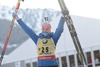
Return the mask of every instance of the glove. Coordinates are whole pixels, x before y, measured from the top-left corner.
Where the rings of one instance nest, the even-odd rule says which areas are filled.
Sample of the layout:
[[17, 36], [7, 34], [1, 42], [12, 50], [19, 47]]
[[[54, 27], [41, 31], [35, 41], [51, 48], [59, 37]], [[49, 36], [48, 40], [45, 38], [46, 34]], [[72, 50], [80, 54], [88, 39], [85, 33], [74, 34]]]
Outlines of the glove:
[[[62, 13], [62, 18], [63, 18], [69, 15], [69, 11], [63, 10]], [[68, 19], [67, 18], [67, 20], [68, 20]]]
[[64, 11], [66, 10], [62, 11], [62, 14], [67, 15], [65, 14], [69, 15], [69, 11]]
[[61, 18], [65, 19], [64, 18], [64, 16], [61, 12]]
[[17, 18], [15, 19], [18, 20], [20, 19], [17, 14], [16, 12], [13, 12], [12, 16]]

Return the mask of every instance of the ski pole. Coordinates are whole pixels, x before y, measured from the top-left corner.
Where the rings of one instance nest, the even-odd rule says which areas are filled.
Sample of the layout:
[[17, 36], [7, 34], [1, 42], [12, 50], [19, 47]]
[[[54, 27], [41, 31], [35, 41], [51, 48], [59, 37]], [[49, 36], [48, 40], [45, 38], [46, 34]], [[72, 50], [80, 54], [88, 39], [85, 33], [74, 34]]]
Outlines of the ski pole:
[[[13, 17], [10, 27], [8, 31], [6, 39], [4, 45], [4, 47], [3, 47], [0, 59], [0, 67], [4, 56], [4, 54], [5, 54], [8, 43], [12, 30], [14, 25], [15, 19], [17, 17]], [[18, 8], [19, 10], [21, 0], [18, 0], [18, 2], [17, 2], [15, 11], [18, 12]], [[23, 1], [25, 0], [22, 0]]]

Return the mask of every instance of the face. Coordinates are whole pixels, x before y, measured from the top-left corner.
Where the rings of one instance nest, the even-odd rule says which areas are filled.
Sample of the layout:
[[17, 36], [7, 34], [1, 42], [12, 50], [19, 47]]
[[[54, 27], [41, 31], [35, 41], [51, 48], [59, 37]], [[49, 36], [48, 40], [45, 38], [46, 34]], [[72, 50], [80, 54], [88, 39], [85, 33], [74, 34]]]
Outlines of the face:
[[51, 32], [51, 25], [46, 23], [42, 24], [42, 32], [47, 32], [47, 33]]
[[50, 33], [51, 32], [48, 28], [44, 28], [43, 27], [42, 32], [45, 32]]

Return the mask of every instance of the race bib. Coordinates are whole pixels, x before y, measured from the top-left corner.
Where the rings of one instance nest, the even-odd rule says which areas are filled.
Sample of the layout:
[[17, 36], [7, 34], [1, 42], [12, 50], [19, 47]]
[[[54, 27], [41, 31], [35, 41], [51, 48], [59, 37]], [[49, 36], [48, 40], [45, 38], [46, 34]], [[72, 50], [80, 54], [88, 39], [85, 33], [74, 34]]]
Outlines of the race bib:
[[37, 46], [38, 56], [42, 56], [55, 55], [55, 48], [56, 50], [55, 45], [53, 39], [51, 37], [50, 39], [42, 38], [43, 39], [39, 39], [38, 42]]

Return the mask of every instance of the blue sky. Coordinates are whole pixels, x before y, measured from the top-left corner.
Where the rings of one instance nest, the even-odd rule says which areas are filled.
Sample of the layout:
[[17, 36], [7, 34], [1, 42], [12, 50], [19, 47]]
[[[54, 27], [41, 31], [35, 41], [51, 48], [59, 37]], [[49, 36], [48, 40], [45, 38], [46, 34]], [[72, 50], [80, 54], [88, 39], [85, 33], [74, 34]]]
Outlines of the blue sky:
[[[66, 4], [68, 9], [69, 9], [71, 15], [74, 15], [88, 17], [93, 18], [100, 19], [100, 7], [99, 9], [100, 4], [100, 0], [64, 0]], [[25, 0], [25, 1], [21, 3], [21, 8], [25, 8], [23, 9], [28, 8], [43, 8], [41, 9], [47, 8], [51, 8], [57, 10], [61, 11], [60, 10], [60, 8], [58, 3], [57, 0]], [[12, 7], [16, 5], [17, 0], [0, 0], [0, 4], [10, 6], [8, 7]]]

